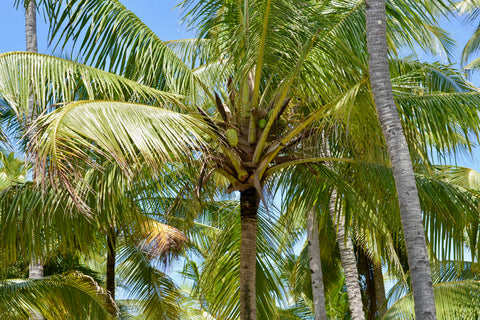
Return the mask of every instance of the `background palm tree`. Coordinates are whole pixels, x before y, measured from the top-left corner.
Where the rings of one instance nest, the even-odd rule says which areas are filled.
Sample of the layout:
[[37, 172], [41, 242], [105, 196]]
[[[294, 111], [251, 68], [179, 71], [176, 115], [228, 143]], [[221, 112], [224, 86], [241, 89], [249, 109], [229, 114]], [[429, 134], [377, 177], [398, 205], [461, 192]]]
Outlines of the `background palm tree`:
[[308, 213], [307, 224], [309, 263], [311, 276], [311, 280], [314, 310], [315, 314], [315, 320], [327, 320], [325, 298], [325, 294], [321, 261], [320, 252], [319, 234], [318, 233], [319, 226], [316, 217], [316, 213], [313, 209]]
[[422, 220], [421, 208], [414, 176], [413, 168], [409, 150], [395, 102], [391, 84], [388, 60], [388, 47], [386, 33], [386, 13], [384, 0], [369, 0], [366, 5], [367, 40], [368, 50], [370, 56], [369, 65], [370, 81], [376, 108], [391, 160], [402, 218], [402, 222], [412, 280], [416, 319], [436, 319], [434, 296], [428, 254]]
[[[37, 39], [37, 26], [36, 19], [37, 11], [36, 0], [29, 0], [27, 1], [16, 1], [17, 6], [23, 4], [25, 8], [25, 27], [26, 49], [27, 52], [38, 52]], [[43, 265], [40, 257], [32, 257], [32, 259], [29, 268], [29, 278], [34, 279], [39, 279], [43, 277]], [[32, 98], [29, 102], [29, 111], [26, 115], [26, 123], [30, 123], [30, 122], [35, 120], [34, 113], [34, 101]]]

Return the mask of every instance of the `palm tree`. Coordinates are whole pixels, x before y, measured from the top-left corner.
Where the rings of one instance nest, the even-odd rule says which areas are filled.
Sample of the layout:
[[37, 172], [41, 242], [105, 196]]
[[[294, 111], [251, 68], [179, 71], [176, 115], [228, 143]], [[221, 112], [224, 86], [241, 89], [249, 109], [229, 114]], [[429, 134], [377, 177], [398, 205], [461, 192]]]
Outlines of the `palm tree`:
[[388, 47], [386, 33], [386, 13], [384, 0], [369, 0], [366, 6], [367, 39], [368, 51], [370, 55], [369, 65], [370, 81], [376, 108], [389, 153], [396, 185], [409, 263], [412, 279], [416, 319], [436, 319], [434, 295], [428, 253], [422, 219], [422, 213], [409, 150], [395, 102], [391, 84], [388, 60]]
[[[51, 187], [42, 191], [33, 181], [22, 185], [15, 185], [4, 191], [1, 199], [0, 222], [2, 241], [2, 265], [7, 265], [22, 256], [44, 250], [47, 260], [53, 252], [82, 252], [87, 262], [89, 257], [98, 254], [98, 250], [112, 254], [108, 244], [98, 240], [103, 238], [110, 226], [114, 223], [118, 231], [117, 246], [113, 254], [120, 256], [116, 266], [107, 265], [107, 279], [115, 279], [116, 269], [127, 286], [138, 310], [149, 317], [161, 318], [167, 316], [174, 319], [178, 314], [178, 294], [172, 281], [162, 272], [151, 265], [164, 266], [177, 256], [186, 240], [185, 236], [176, 229], [147, 216], [142, 212], [138, 197], [151, 195], [152, 186], [144, 187], [139, 183], [133, 185], [127, 184], [119, 169], [111, 166], [100, 172], [88, 169], [82, 177], [92, 185], [97, 186], [95, 190], [78, 190], [88, 205], [93, 211], [88, 214], [78, 212], [66, 193]], [[106, 297], [102, 298], [108, 309], [114, 317], [117, 311], [114, 299], [115, 286], [106, 290]], [[41, 235], [46, 248], [31, 248], [32, 236], [36, 239]], [[16, 291], [4, 292], [6, 298], [13, 295]], [[156, 190], [157, 197], [161, 191]]]
[[[47, 165], [53, 179], [60, 179], [79, 206], [84, 205], [74, 185], [82, 182], [77, 171], [85, 162], [98, 167], [97, 155], [101, 154], [114, 161], [132, 177], [138, 169], [135, 164], [144, 163], [157, 174], [166, 163], [175, 164], [181, 162], [200, 163], [200, 188], [208, 178], [217, 178], [228, 192], [239, 191], [243, 224], [240, 275], [241, 319], [256, 318], [255, 293], [257, 211], [261, 201], [265, 184], [274, 174], [289, 166], [301, 163], [346, 160], [324, 157], [315, 146], [318, 141], [315, 133], [330, 125], [321, 121], [328, 114], [338, 121], [358, 95], [368, 94], [364, 58], [352, 62], [352, 52], [365, 52], [362, 41], [344, 35], [361, 34], [362, 25], [361, 4], [339, 3], [331, 16], [332, 8], [300, 2], [274, 1], [246, 2], [246, 6], [228, 2], [217, 4], [185, 2], [186, 7], [191, 6], [192, 25], [200, 23], [200, 34], [206, 37], [199, 42], [187, 41], [164, 43], [117, 1], [90, 1], [84, 6], [72, 0], [64, 13], [57, 11], [60, 20], [52, 31], [67, 40], [84, 30], [88, 40], [81, 43], [80, 49], [91, 64], [120, 73], [123, 77], [67, 61], [41, 55], [13, 54], [2, 55], [4, 72], [0, 82], [1, 94], [19, 114], [25, 108], [30, 78], [38, 85], [34, 93], [39, 105], [45, 107], [59, 102], [68, 104], [39, 120], [38, 148], [39, 166]], [[6, 70], [17, 65], [23, 65], [30, 77]], [[393, 43], [401, 42], [402, 32], [393, 32]], [[44, 74], [34, 73], [33, 64], [43, 67]], [[184, 63], [187, 59], [197, 68], [192, 70]], [[466, 125], [473, 121], [462, 118], [461, 122]], [[68, 23], [69, 27], [62, 31], [62, 22]], [[102, 19], [107, 11], [112, 19]], [[19, 84], [15, 90], [6, 84]], [[78, 96], [90, 101], [77, 101]], [[64, 10], [59, 1], [57, 10]], [[319, 81], [326, 86], [318, 87]]]
[[320, 253], [320, 249], [318, 229], [319, 229], [318, 223], [315, 217], [316, 214], [314, 210], [311, 210], [308, 215], [307, 222], [308, 242], [309, 264], [310, 268], [312, 289], [315, 320], [327, 320], [325, 298], [324, 284]]
[[336, 236], [345, 277], [350, 310], [351, 312], [352, 319], [364, 320], [365, 318], [361, 292], [359, 282], [359, 278], [353, 244], [352, 238], [346, 229], [345, 222], [345, 217], [341, 209], [341, 205], [337, 204], [337, 193], [334, 189], [329, 208], [336, 231]]
[[[36, 20], [37, 10], [36, 0], [28, 0], [24, 1], [16, 0], [16, 5], [24, 4], [25, 12], [25, 31], [26, 47], [26, 51], [36, 53], [38, 52], [37, 35], [37, 24]], [[41, 279], [44, 273], [43, 269], [42, 256], [36, 257], [32, 256], [29, 268], [29, 279]], [[25, 118], [27, 124], [30, 125], [31, 122], [35, 120], [34, 102], [33, 98], [29, 100], [28, 112]], [[43, 318], [35, 316], [41, 320]]]
[[[52, 276], [32, 281], [21, 279], [3, 279], [0, 288], [0, 304], [2, 308], [2, 317], [21, 319], [31, 319], [32, 314], [37, 318], [43, 315], [53, 318], [74, 314], [80, 317], [87, 318], [93, 315], [101, 319], [110, 319], [107, 312], [116, 313], [116, 303], [105, 304], [105, 300], [109, 301], [108, 294], [100, 288], [94, 279], [77, 271]], [[0, 188], [2, 192], [2, 202], [10, 202], [9, 189], [28, 184], [26, 178], [28, 167], [24, 161], [16, 158], [13, 152], [7, 155], [3, 151], [0, 155]], [[10, 261], [9, 256], [2, 253], [1, 271], [4, 275], [5, 261]], [[2, 228], [16, 229], [17, 225], [6, 226], [2, 223]]]
[[25, 24], [26, 46], [27, 52], [38, 52], [37, 43], [37, 33], [36, 14], [37, 8], [35, 0], [30, 0], [25, 2]]

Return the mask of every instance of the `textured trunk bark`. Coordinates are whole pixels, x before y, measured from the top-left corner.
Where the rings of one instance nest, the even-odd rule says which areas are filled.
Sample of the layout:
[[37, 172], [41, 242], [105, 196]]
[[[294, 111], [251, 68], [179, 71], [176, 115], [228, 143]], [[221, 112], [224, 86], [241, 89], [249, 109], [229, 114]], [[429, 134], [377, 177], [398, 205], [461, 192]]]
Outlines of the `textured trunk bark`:
[[325, 296], [322, 270], [320, 254], [320, 249], [318, 229], [318, 225], [315, 218], [315, 214], [314, 210], [311, 210], [308, 215], [307, 221], [308, 243], [309, 265], [310, 267], [314, 310], [315, 320], [327, 320]]
[[106, 288], [110, 293], [112, 300], [115, 300], [115, 275], [116, 253], [116, 234], [115, 230], [112, 226], [107, 233], [107, 242], [108, 248], [107, 255], [106, 278]]
[[240, 257], [240, 320], [256, 320], [256, 249], [257, 227], [257, 214], [260, 198], [254, 187], [241, 192], [240, 200], [241, 204], [241, 234]]
[[[34, 0], [31, 0], [25, 12], [25, 26], [26, 44], [26, 48], [28, 52], [37, 52], [37, 45], [36, 22], [36, 4]], [[43, 277], [43, 265], [40, 260], [33, 260], [29, 267], [29, 279], [39, 279]], [[31, 100], [29, 104], [33, 107], [33, 100]]]
[[376, 299], [377, 303], [376, 302], [379, 318], [382, 318], [385, 313], [387, 309], [387, 302], [386, 298], [384, 282], [381, 265], [378, 265], [374, 263], [374, 282]]
[[115, 295], [116, 286], [115, 279], [116, 254], [117, 233], [115, 227], [110, 226], [107, 231], [107, 243], [108, 249], [107, 254], [106, 277], [106, 288], [110, 294], [111, 299], [106, 299], [106, 303], [110, 306], [109, 311], [114, 318], [118, 315], [116, 314]]
[[[29, 266], [29, 279], [30, 279], [34, 280], [43, 278], [44, 275], [43, 264], [40, 260], [32, 260], [32, 261]], [[31, 320], [44, 320], [44, 318], [40, 313], [34, 312], [33, 312], [29, 318]]]
[[[25, 30], [26, 48], [27, 52], [38, 52], [37, 43], [37, 35], [36, 12], [36, 4], [35, 0], [30, 0], [28, 5], [25, 11]], [[29, 266], [29, 279], [39, 279], [43, 278], [44, 273], [42, 260], [40, 259], [37, 260], [33, 259]], [[29, 112], [30, 112], [29, 117], [32, 117], [33, 113], [30, 110], [33, 110], [34, 104], [33, 98], [29, 99]], [[41, 320], [45, 318], [37, 313], [34, 313], [30, 319]]]
[[347, 293], [352, 320], [365, 320], [365, 317], [363, 309], [363, 303], [360, 289], [358, 273], [352, 240], [349, 234], [345, 235], [345, 218], [341, 209], [336, 210], [337, 193], [335, 189], [331, 196], [329, 209], [337, 232], [337, 241], [339, 248], [342, 266], [344, 270]]
[[26, 44], [26, 48], [27, 52], [38, 52], [37, 46], [36, 17], [36, 4], [35, 0], [30, 0], [29, 4], [25, 12], [25, 24]]
[[355, 252], [357, 257], [357, 269], [360, 275], [363, 276], [363, 295], [362, 299], [367, 320], [374, 320], [377, 312], [377, 308], [375, 287], [374, 276], [374, 269], [373, 262], [362, 247], [357, 247]]
[[391, 85], [388, 61], [386, 31], [386, 16], [384, 0], [366, 0], [366, 7], [367, 43], [370, 56], [369, 66], [371, 86], [379, 120], [383, 131], [391, 161], [393, 173], [396, 184], [409, 265], [412, 281], [416, 320], [429, 320], [436, 319], [435, 305], [431, 274], [422, 219], [422, 214], [411, 160], [408, 147], [399, 116], [395, 104]]
[[36, 262], [31, 262], [29, 266], [29, 279], [39, 279], [43, 278], [44, 273], [43, 270], [43, 263], [42, 265], [41, 261], [34, 261]]

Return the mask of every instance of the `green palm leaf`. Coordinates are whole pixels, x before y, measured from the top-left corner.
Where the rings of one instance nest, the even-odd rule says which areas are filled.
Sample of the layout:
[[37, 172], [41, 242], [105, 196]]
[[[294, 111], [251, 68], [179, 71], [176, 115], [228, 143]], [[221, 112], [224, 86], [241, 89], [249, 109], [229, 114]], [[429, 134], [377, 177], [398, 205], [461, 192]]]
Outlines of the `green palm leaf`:
[[151, 255], [147, 253], [135, 244], [128, 243], [120, 248], [118, 252], [119, 255], [118, 260], [117, 271], [119, 276], [124, 278], [124, 284], [129, 290], [129, 297], [135, 300], [138, 307], [147, 319], [178, 319], [180, 302], [181, 298], [178, 289], [172, 280], [154, 266], [159, 264], [155, 262]]
[[74, 172], [77, 163], [82, 162], [97, 168], [101, 164], [90, 158], [86, 150], [91, 150], [114, 161], [122, 168], [131, 173], [133, 168], [131, 164], [144, 163], [152, 169], [159, 169], [170, 161], [181, 161], [193, 159], [195, 151], [199, 151], [206, 148], [205, 136], [215, 136], [202, 118], [191, 115], [186, 115], [155, 107], [130, 103], [106, 101], [79, 101], [67, 105], [39, 119], [38, 124], [42, 131], [36, 142], [40, 161], [49, 161], [54, 167], [55, 176], [66, 182], [70, 192], [75, 192], [71, 182], [73, 178], [70, 174]]
[[5, 319], [30, 319], [33, 312], [39, 312], [48, 319], [114, 319], [110, 314], [114, 314], [118, 311], [111, 306], [117, 307], [112, 302], [109, 294], [96, 283], [92, 278], [77, 272], [74, 272], [59, 276], [53, 276], [38, 280], [9, 280], [0, 284], [0, 307], [2, 311], [0, 318]]
[[[480, 314], [480, 282], [471, 280], [469, 281], [458, 281], [441, 283], [434, 286], [435, 302], [438, 319], [477, 319]], [[413, 295], [410, 293], [398, 301], [389, 309], [382, 319], [384, 320], [391, 319], [414, 319], [413, 306]]]
[[74, 62], [50, 56], [33, 53], [14, 52], [10, 53], [0, 54], [0, 95], [15, 111], [20, 118], [30, 117], [28, 106], [29, 100], [32, 96], [36, 104], [37, 112], [42, 112], [51, 104], [70, 102], [74, 100], [88, 100], [101, 99], [145, 103], [160, 106], [167, 106], [172, 103], [176, 108], [184, 106], [179, 102], [180, 96], [154, 89], [123, 77]]
[[[84, 57], [96, 67], [120, 74], [128, 78], [156, 88], [178, 93], [187, 94], [195, 87], [195, 78], [190, 69], [176, 54], [168, 44], [164, 42], [134, 14], [128, 10], [117, 0], [92, 0], [86, 1], [68, 0], [66, 1], [49, 1], [49, 9], [52, 17], [50, 30], [52, 39], [58, 36], [60, 45], [72, 39]], [[78, 37], [82, 33], [85, 37]]]

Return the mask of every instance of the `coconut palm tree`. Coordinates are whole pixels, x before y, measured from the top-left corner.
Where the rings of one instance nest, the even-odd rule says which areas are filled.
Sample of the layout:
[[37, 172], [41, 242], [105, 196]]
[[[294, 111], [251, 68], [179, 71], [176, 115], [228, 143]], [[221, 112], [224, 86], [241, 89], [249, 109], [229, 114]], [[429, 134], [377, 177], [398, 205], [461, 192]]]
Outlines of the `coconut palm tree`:
[[[432, 231], [430, 235], [430, 242], [435, 244], [435, 250], [440, 249], [439, 253], [441, 254], [441, 244], [446, 235], [441, 229], [444, 228], [450, 229], [453, 224], [444, 218], [451, 215], [451, 221], [458, 221], [458, 226], [466, 224], [463, 217], [470, 216], [475, 216], [475, 205], [470, 204], [467, 207], [467, 203], [472, 203], [467, 197], [458, 196], [458, 192], [448, 191], [442, 187], [433, 186], [431, 182], [435, 182], [433, 179], [430, 183], [428, 179], [424, 181], [418, 175], [417, 184], [421, 187], [422, 193], [422, 208], [427, 217], [426, 221], [436, 221], [436, 224], [430, 224], [430, 230]], [[339, 180], [334, 180], [318, 185], [317, 189], [324, 190], [329, 186], [335, 185], [344, 190], [343, 192], [369, 195], [364, 198], [361, 196], [363, 202], [353, 201], [351, 207], [359, 206], [361, 208], [365, 206], [365, 204], [370, 203], [370, 209], [374, 214], [378, 214], [381, 207], [386, 212], [394, 212], [397, 210], [391, 201], [389, 205], [384, 205], [380, 206], [380, 203], [385, 201], [382, 195], [395, 195], [395, 191], [392, 189], [393, 184], [386, 185], [384, 181], [391, 181], [383, 175], [388, 172], [379, 173], [372, 166], [372, 170], [363, 171], [368, 168], [368, 166], [363, 169], [359, 165], [350, 164], [351, 168], [347, 168], [343, 176], [348, 178], [342, 178]], [[412, 85], [412, 89], [416, 86], [412, 84], [417, 81], [421, 81], [418, 83], [427, 83], [431, 86], [429, 90], [433, 92], [439, 90], [448, 90], [442, 83], [441, 79], [445, 80], [445, 76], [450, 73], [450, 74], [451, 80], [456, 81], [461, 79], [457, 77], [458, 73], [451, 73], [453, 70], [449, 71], [445, 69], [442, 73], [441, 77], [434, 80], [436, 74], [430, 72], [424, 73], [425, 78], [421, 76], [417, 78], [419, 74], [413, 71], [416, 67], [408, 72], [402, 74], [402, 70], [407, 71], [399, 64], [390, 64], [396, 68], [392, 68], [392, 75], [397, 95], [402, 89], [401, 88], [407, 83]], [[291, 194], [292, 200], [297, 201], [297, 198], [302, 198], [301, 194], [307, 190], [313, 189], [305, 186], [305, 181], [311, 180], [311, 175], [316, 173], [313, 171], [307, 171], [306, 175], [298, 171], [282, 180], [292, 182], [292, 188], [284, 192], [284, 194]], [[398, 264], [395, 260], [391, 258], [397, 255], [395, 252], [388, 249], [392, 244], [387, 242], [398, 237], [393, 234], [401, 234], [401, 230], [392, 233], [393, 237], [385, 242], [376, 242], [379, 240], [376, 240], [367, 245], [370, 254], [382, 247], [383, 254], [386, 260], [393, 265]], [[353, 143], [356, 155], [354, 158], [359, 159], [372, 159], [372, 156], [377, 157], [381, 156], [383, 154], [386, 158], [385, 151], [381, 148], [376, 150], [370, 145], [363, 146], [357, 143]], [[365, 229], [357, 239], [366, 239], [371, 236], [366, 237], [364, 232], [371, 233], [369, 230], [376, 229], [381, 230], [385, 228], [377, 226], [372, 228], [372, 221], [376, 221], [378, 217], [368, 215], [368, 217], [364, 225]], [[416, 156], [418, 169], [425, 170], [425, 164], [421, 166], [421, 160], [419, 163], [419, 159], [429, 159], [425, 154], [421, 154], [424, 148], [419, 146], [417, 141], [417, 145], [416, 150], [418, 154]], [[358, 185], [357, 183], [349, 189], [344, 189], [346, 188], [341, 186], [344, 180], [356, 179], [354, 178], [358, 175]], [[462, 226], [454, 231], [447, 231], [448, 234], [457, 234], [461, 235], [463, 232]], [[351, 120], [348, 124], [351, 132], [355, 132], [353, 128], [357, 127], [355, 120]], [[453, 247], [462, 247], [464, 243], [463, 240], [457, 237], [454, 242], [458, 244]], [[450, 203], [454, 198], [458, 198], [453, 203], [457, 201], [460, 206], [454, 209]], [[315, 197], [315, 193], [306, 196], [311, 197], [310, 203], [318, 203]], [[437, 195], [434, 200], [425, 200], [432, 196], [432, 189]], [[406, 81], [405, 75], [410, 73], [411, 77], [416, 74], [410, 81]], [[429, 143], [441, 144], [442, 142], [439, 140], [435, 142], [429, 139]], [[352, 133], [350, 139], [354, 141], [359, 141]], [[390, 221], [385, 223], [387, 224], [398, 225], [397, 222]], [[335, 137], [333, 141], [337, 144], [341, 137]], [[354, 114], [350, 119], [361, 119]], [[443, 202], [444, 209], [439, 209], [439, 204]], [[378, 159], [376, 166], [385, 160]], [[328, 203], [324, 198], [324, 206], [328, 207]], [[359, 220], [355, 220], [355, 225], [359, 223], [362, 225]], [[383, 178], [373, 178], [378, 174]], [[377, 260], [376, 264], [378, 270], [378, 265], [381, 260]], [[301, 185], [300, 191], [295, 189], [298, 189], [297, 185]], [[430, 65], [435, 69], [439, 66], [434, 65]], [[385, 215], [385, 218], [393, 215], [390, 213], [389, 215]], [[459, 81], [458, 86], [464, 86]], [[384, 237], [382, 236], [374, 236], [373, 240], [377, 237]], [[381, 288], [375, 292], [382, 292]], [[383, 301], [385, 299], [380, 298], [379, 301]], [[383, 304], [383, 302], [379, 302], [379, 306]], [[465, 212], [471, 212], [467, 215]], [[440, 247], [438, 246], [438, 242], [440, 242]], [[457, 255], [462, 253], [458, 251]], [[422, 69], [417, 69], [415, 70], [419, 71]], [[370, 180], [372, 182], [365, 183]], [[354, 279], [358, 279], [357, 275]], [[364, 114], [364, 109], [361, 110]], [[373, 194], [378, 192], [378, 195]], [[363, 175], [359, 173], [364, 172]], [[304, 215], [301, 211], [300, 214]], [[355, 229], [359, 228], [358, 225]], [[402, 111], [407, 109], [401, 109]]]
[[309, 261], [311, 276], [312, 291], [315, 317], [315, 320], [327, 320], [325, 298], [325, 293], [323, 279], [323, 275], [320, 254], [319, 236], [318, 231], [319, 227], [315, 216], [315, 212], [311, 210], [308, 215], [307, 222], [308, 241]]
[[[37, 318], [43, 314], [49, 318], [61, 317], [73, 314], [86, 319], [94, 315], [100, 319], [110, 319], [107, 312], [116, 313], [116, 304], [105, 305], [105, 300], [109, 295], [100, 287], [94, 279], [77, 271], [58, 275], [50, 276], [43, 279], [31, 281], [23, 279], [3, 279], [0, 288], [0, 304], [2, 308], [2, 317], [20, 319], [31, 319], [33, 313]], [[16, 158], [13, 152], [8, 155], [0, 152], [0, 188], [2, 192], [2, 202], [12, 200], [7, 195], [10, 188], [16, 188], [16, 185], [22, 185], [27, 184], [26, 177], [28, 169], [24, 161]], [[4, 261], [9, 261], [8, 256], [2, 251], [1, 271], [4, 275]], [[17, 225], [10, 225], [8, 229], [16, 229]]]
[[[316, 146], [318, 132], [331, 124], [320, 120], [331, 114], [337, 122], [350, 106], [354, 96], [360, 93], [364, 102], [369, 100], [364, 56], [356, 56], [351, 52], [366, 52], [363, 41], [350, 36], [364, 31], [362, 3], [344, 2], [314, 5], [301, 1], [248, 1], [244, 4], [221, 2], [183, 3], [189, 10], [192, 25], [198, 25], [202, 40], [164, 43], [134, 15], [115, 0], [106, 1], [70, 2], [65, 11], [60, 2], [51, 10], [58, 19], [51, 32], [64, 40], [77, 39], [85, 59], [96, 66], [118, 73], [122, 76], [47, 56], [22, 54], [5, 54], [0, 86], [1, 94], [19, 114], [25, 109], [30, 79], [39, 84], [34, 93], [39, 107], [67, 103], [39, 121], [38, 146], [39, 168], [47, 164], [50, 177], [60, 180], [78, 204], [88, 211], [74, 185], [82, 182], [76, 169], [81, 168], [85, 162], [92, 166], [102, 166], [97, 160], [98, 153], [114, 161], [132, 177], [139, 170], [136, 164], [145, 163], [156, 175], [166, 163], [201, 163], [199, 188], [210, 178], [218, 179], [227, 191], [239, 191], [243, 224], [240, 275], [241, 319], [255, 319], [255, 276], [257, 212], [266, 182], [276, 173], [289, 166], [303, 163], [352, 159], [325, 158]], [[392, 46], [415, 40], [429, 44], [426, 38], [410, 36], [397, 26], [392, 32]], [[466, 127], [474, 122], [471, 113], [451, 113]], [[439, 124], [432, 129], [448, 143], [456, 144]], [[23, 66], [29, 75], [8, 71], [14, 66]], [[412, 131], [427, 135], [424, 123], [419, 128], [411, 127]], [[414, 96], [406, 96], [403, 105], [410, 103]], [[85, 30], [85, 42], [76, 36]], [[34, 64], [43, 68], [43, 73], [37, 73]], [[419, 25], [420, 30], [427, 30], [426, 22]], [[103, 19], [107, 12], [111, 19]], [[364, 136], [364, 144], [371, 139]], [[69, 25], [63, 30], [62, 23]]]
[[[151, 193], [152, 186], [141, 188], [141, 184], [127, 185], [118, 168], [108, 167], [101, 172], [88, 169], [84, 175], [85, 180], [96, 186], [95, 190], [77, 190], [92, 210], [88, 215], [78, 211], [66, 192], [52, 188], [47, 193], [32, 182], [17, 186], [13, 186], [5, 191], [1, 199], [0, 220], [3, 252], [9, 254], [2, 254], [2, 265], [7, 265], [22, 256], [44, 250], [47, 259], [53, 252], [82, 252], [87, 262], [92, 255], [97, 255], [99, 250], [120, 257], [116, 266], [107, 265], [106, 271], [107, 279], [115, 279], [117, 269], [135, 302], [138, 311], [149, 317], [160, 319], [164, 317], [175, 318], [178, 313], [178, 294], [175, 286], [165, 273], [152, 266], [155, 262], [157, 266], [165, 266], [179, 253], [186, 239], [184, 235], [176, 229], [144, 215], [140, 209], [140, 205], [135, 202], [140, 194], [146, 196]], [[112, 253], [107, 243], [98, 240], [104, 239], [107, 231], [113, 223], [118, 232], [117, 247]], [[117, 311], [114, 299], [115, 285], [105, 291], [109, 299], [103, 299], [114, 317]], [[31, 243], [32, 237], [42, 238], [45, 248], [32, 248]], [[4, 297], [11, 296], [17, 291], [9, 290]], [[157, 196], [161, 193], [157, 189]]]
[[384, 0], [371, 0], [366, 5], [366, 18], [368, 51], [370, 56], [369, 63], [370, 82], [378, 116], [388, 148], [397, 190], [408, 257], [409, 266], [411, 270], [416, 319], [436, 319], [434, 296], [428, 255], [425, 236], [422, 221], [422, 213], [414, 176], [412, 161], [395, 102], [391, 84], [388, 60], [388, 46], [386, 32], [387, 18]]
[[[368, 198], [377, 198], [375, 187], [371, 184], [367, 187], [373, 193], [367, 196], [364, 201], [352, 200], [357, 196], [361, 197], [366, 194], [360, 191], [355, 197], [347, 196], [345, 201], [351, 204], [345, 207], [349, 209], [346, 214], [352, 221], [349, 231], [355, 239], [357, 260], [361, 274], [365, 274], [365, 268], [373, 270], [375, 262], [371, 261], [379, 258], [389, 264], [388, 268], [401, 279], [406, 278], [404, 267], [408, 269], [406, 261], [401, 252], [406, 250], [393, 248], [399, 245], [393, 239], [402, 237], [398, 210], [394, 205], [396, 200], [395, 196], [388, 200], [389, 205], [378, 202], [376, 208], [389, 208], [390, 212], [389, 216], [398, 216], [398, 218], [392, 219], [386, 215], [383, 217], [378, 215], [376, 210], [362, 212], [362, 209], [355, 209], [368, 203]], [[477, 202], [475, 193], [468, 194], [453, 183], [446, 183], [431, 175], [429, 179], [425, 174], [417, 174], [417, 182], [420, 191], [423, 211], [426, 216], [425, 223], [430, 227], [430, 251], [433, 259], [445, 259], [443, 253], [448, 258], [453, 251], [445, 246], [438, 247], [437, 242], [446, 237], [442, 229], [451, 229], [446, 231], [447, 234], [464, 234], [464, 229], [477, 214]], [[346, 189], [341, 184], [337, 187], [347, 195], [356, 189], [360, 189], [368, 175], [375, 181], [389, 181], [388, 186], [384, 184], [377, 187], [379, 191], [388, 194], [394, 192], [393, 178], [390, 171], [388, 174], [370, 171], [359, 179], [359, 185], [352, 184], [352, 189], [347, 193]], [[373, 288], [373, 283], [365, 283], [362, 288], [363, 292], [367, 293], [374, 289], [374, 294], [369, 296], [365, 308], [365, 313], [371, 316], [378, 310], [382, 300], [377, 298], [377, 291], [385, 291], [381, 283], [382, 288]], [[289, 201], [297, 204], [308, 200], [312, 195], [302, 195], [302, 191], [292, 190]], [[329, 257], [338, 253], [332, 253], [332, 248], [327, 245], [328, 236], [323, 236], [322, 256], [323, 262]], [[462, 236], [458, 238], [449, 236], [450, 240], [456, 244], [452, 246], [465, 246], [469, 241]], [[309, 180], [304, 176], [311, 176], [315, 173], [310, 171], [302, 176], [301, 170], [297, 170], [291, 175], [300, 181]], [[320, 192], [314, 196], [318, 204], [324, 202], [323, 206], [328, 208], [328, 198]], [[320, 185], [340, 184], [338, 180], [331, 179], [320, 183], [319, 190], [326, 189]], [[298, 285], [305, 295], [305, 290], [312, 290], [304, 284], [308, 279], [302, 280], [297, 278], [303, 285]], [[333, 233], [327, 228], [323, 227], [321, 233]], [[303, 255], [304, 263], [308, 269], [307, 255]], [[456, 221], [459, 226], [452, 229], [452, 221]], [[287, 225], [298, 225], [298, 222], [290, 221]], [[298, 216], [302, 216], [302, 209], [300, 205]], [[469, 303], [475, 304], [475, 295]], [[334, 278], [329, 274], [327, 283]], [[357, 166], [354, 170], [362, 172], [361, 168]], [[290, 213], [296, 210], [289, 206]], [[460, 259], [465, 259], [462, 255], [457, 254]], [[295, 181], [291, 184], [295, 185], [299, 181]], [[379, 178], [372, 178], [377, 174]], [[401, 281], [408, 287], [408, 283]], [[296, 296], [303, 296], [298, 292]], [[430, 221], [436, 221], [432, 225]]]

